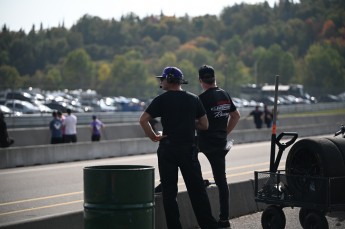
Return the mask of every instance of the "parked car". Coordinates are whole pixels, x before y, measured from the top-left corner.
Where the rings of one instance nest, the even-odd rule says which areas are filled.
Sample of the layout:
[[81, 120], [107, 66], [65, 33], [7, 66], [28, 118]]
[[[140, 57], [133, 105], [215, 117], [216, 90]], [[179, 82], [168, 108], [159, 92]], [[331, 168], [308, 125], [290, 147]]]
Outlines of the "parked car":
[[9, 115], [13, 113], [13, 111], [11, 109], [4, 105], [0, 105], [0, 111], [5, 115]]
[[39, 109], [41, 113], [52, 113], [53, 111], [52, 109], [45, 105], [37, 101], [35, 101], [35, 104]]
[[5, 92], [4, 94], [4, 98], [7, 100], [18, 100], [30, 102], [32, 101], [32, 97], [29, 93], [20, 91], [11, 91], [9, 92]]
[[40, 109], [38, 107], [31, 103], [26, 101], [16, 100], [8, 100], [5, 102], [5, 106], [11, 109], [15, 112], [20, 112], [24, 114], [31, 114], [40, 113]]
[[53, 110], [57, 110], [63, 112], [61, 113], [66, 113], [68, 108], [69, 109], [74, 113], [77, 113], [77, 111], [71, 106], [65, 103], [59, 103], [55, 101], [51, 101], [51, 102], [44, 104], [46, 106]]

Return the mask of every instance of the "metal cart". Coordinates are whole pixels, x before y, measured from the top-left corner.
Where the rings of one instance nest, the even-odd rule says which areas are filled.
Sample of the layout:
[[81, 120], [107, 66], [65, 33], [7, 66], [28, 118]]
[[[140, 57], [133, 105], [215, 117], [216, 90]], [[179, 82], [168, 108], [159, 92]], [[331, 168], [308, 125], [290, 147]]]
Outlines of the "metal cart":
[[[282, 209], [285, 207], [300, 207], [299, 218], [301, 224], [303, 228], [312, 229], [310, 228], [328, 229], [328, 223], [325, 216], [327, 212], [336, 211], [345, 211], [345, 196], [344, 192], [345, 184], [345, 176], [330, 177], [317, 175], [316, 171], [307, 171], [314, 169], [312, 165], [304, 170], [299, 171], [298, 175], [287, 173], [286, 170], [278, 170], [279, 164], [284, 150], [290, 146], [296, 141], [298, 134], [293, 132], [283, 132], [276, 138], [276, 121], [274, 116], [273, 121], [271, 144], [270, 167], [269, 171], [254, 171], [255, 185], [255, 201], [268, 204], [268, 207], [262, 212], [261, 222], [263, 229], [285, 229], [286, 221], [285, 215]], [[274, 114], [277, 114], [278, 75], [276, 77], [275, 101], [274, 110]], [[343, 139], [345, 136], [345, 127], [342, 125], [339, 131], [335, 133], [335, 136], [342, 134]], [[276, 157], [274, 152], [277, 145], [279, 149]], [[285, 137], [291, 138], [288, 141], [284, 142]]]

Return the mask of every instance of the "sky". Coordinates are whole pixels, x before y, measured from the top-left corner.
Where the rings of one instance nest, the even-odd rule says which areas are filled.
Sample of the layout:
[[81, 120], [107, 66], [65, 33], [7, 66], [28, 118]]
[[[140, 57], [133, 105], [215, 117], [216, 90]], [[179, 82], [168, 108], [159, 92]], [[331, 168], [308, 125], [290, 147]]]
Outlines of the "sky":
[[[77, 22], [80, 18], [86, 14], [93, 16], [97, 16], [103, 19], [114, 19], [119, 20], [121, 16], [126, 15], [131, 12], [137, 15], [141, 18], [152, 15], [159, 15], [162, 11], [164, 15], [181, 17], [187, 14], [192, 17], [209, 14], [219, 16], [223, 8], [234, 5], [235, 3], [239, 4], [243, 2], [249, 4], [263, 3], [266, 0], [215, 0], [211, 1], [193, 0], [53, 0], [0, 0], [0, 23], [1, 29], [4, 25], [12, 31], [18, 31], [22, 29], [26, 32], [30, 31], [34, 24], [37, 31], [42, 23], [44, 29], [49, 28], [56, 27], [63, 24], [68, 29]], [[279, 0], [267, 0], [270, 6], [273, 6], [275, 2], [279, 2]]]

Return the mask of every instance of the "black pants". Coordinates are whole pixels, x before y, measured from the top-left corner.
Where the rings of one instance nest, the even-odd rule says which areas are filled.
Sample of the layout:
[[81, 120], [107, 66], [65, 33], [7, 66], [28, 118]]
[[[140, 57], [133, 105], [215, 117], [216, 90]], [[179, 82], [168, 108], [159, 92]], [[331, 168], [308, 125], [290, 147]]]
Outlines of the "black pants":
[[52, 137], [51, 140], [51, 144], [58, 144], [63, 143], [63, 139], [61, 136], [60, 138], [56, 137]]
[[177, 145], [165, 145], [161, 143], [158, 149], [158, 159], [160, 178], [162, 186], [163, 203], [165, 211], [167, 225], [169, 229], [181, 229], [182, 227], [179, 219], [180, 217], [177, 200], [176, 201], [178, 190], [178, 169], [180, 168], [181, 173], [185, 182], [186, 186], [192, 205], [196, 217], [199, 225], [203, 229], [210, 229], [217, 228], [217, 223], [212, 215], [211, 208], [207, 193], [204, 185], [199, 162], [197, 158], [197, 151], [195, 146], [189, 145], [185, 146]]
[[74, 135], [64, 135], [64, 142], [67, 143], [73, 142], [73, 143], [77, 142], [77, 138], [76, 134], [72, 134]]
[[226, 175], [226, 168], [225, 157], [228, 151], [223, 149], [216, 149], [214, 150], [203, 150], [203, 152], [209, 161], [212, 169], [214, 179], [219, 191], [219, 196], [220, 212], [219, 217], [221, 220], [225, 220], [229, 219], [229, 190]]
[[91, 139], [91, 141], [100, 141], [100, 137], [102, 136], [98, 135], [92, 134]]

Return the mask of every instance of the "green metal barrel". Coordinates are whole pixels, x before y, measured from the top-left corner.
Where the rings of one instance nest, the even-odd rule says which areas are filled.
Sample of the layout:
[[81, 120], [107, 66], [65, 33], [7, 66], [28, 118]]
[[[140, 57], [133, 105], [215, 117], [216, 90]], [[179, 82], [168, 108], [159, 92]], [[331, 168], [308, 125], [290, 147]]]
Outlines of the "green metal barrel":
[[139, 229], [153, 229], [155, 221], [154, 216], [154, 167], [138, 165], [108, 165], [104, 166], [84, 167], [84, 228], [87, 229]]

